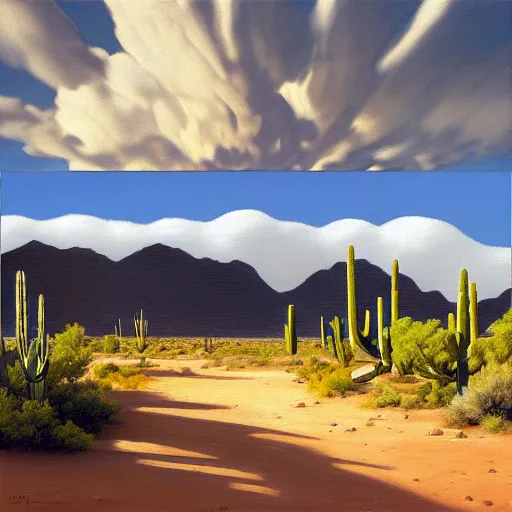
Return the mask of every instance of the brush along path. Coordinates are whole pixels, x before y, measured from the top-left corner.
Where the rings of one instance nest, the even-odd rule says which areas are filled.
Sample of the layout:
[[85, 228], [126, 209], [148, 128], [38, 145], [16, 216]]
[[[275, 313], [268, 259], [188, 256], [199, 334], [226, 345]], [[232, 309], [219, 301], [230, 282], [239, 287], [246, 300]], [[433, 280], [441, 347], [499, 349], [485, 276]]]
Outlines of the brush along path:
[[[491, 511], [512, 511], [512, 438], [467, 430], [467, 438], [455, 438], [456, 432], [445, 428], [443, 436], [428, 436], [427, 431], [443, 425], [438, 411], [409, 411], [407, 420], [403, 411], [386, 409], [374, 411], [359, 408], [360, 396], [337, 399], [317, 399], [306, 391], [306, 385], [293, 382], [295, 376], [282, 371], [255, 371], [233, 372], [201, 368], [203, 361], [160, 361], [159, 367], [142, 370], [154, 378], [146, 391], [115, 391], [112, 395], [123, 407], [120, 425], [111, 426], [95, 444], [92, 452], [78, 455], [0, 453], [0, 510], [131, 512], [271, 512], [390, 511], [440, 512], [487, 509], [486, 500], [492, 502]], [[119, 365], [129, 362], [110, 358]], [[302, 401], [306, 407], [296, 407]]]

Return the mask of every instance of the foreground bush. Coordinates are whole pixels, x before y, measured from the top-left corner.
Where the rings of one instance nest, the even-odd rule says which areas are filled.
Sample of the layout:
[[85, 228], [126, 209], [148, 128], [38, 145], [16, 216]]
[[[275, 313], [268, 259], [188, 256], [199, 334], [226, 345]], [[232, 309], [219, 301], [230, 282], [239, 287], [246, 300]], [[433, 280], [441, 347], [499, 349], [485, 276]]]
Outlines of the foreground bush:
[[83, 451], [90, 448], [93, 437], [69, 420], [64, 423], [58, 419], [53, 408], [46, 402], [42, 404], [32, 400], [20, 400], [13, 395], [7, 396], [5, 390], [0, 390], [0, 448], [31, 450], [50, 450]]
[[308, 363], [295, 369], [297, 376], [308, 381], [308, 390], [309, 390], [323, 397], [343, 396], [348, 392], [356, 389], [359, 386], [353, 382], [351, 376], [352, 368], [346, 368], [337, 363], [333, 364], [326, 361], [322, 361], [317, 358], [312, 358]]
[[501, 365], [494, 363], [485, 367], [478, 373], [471, 377], [470, 384], [464, 396], [457, 396], [449, 407], [447, 413], [448, 424], [459, 427], [467, 425], [478, 425], [486, 422], [489, 427], [493, 421], [486, 418], [501, 418], [502, 422], [512, 421], [512, 363]]
[[119, 410], [119, 406], [106, 398], [106, 390], [109, 388], [89, 380], [73, 383], [66, 383], [55, 386], [49, 393], [48, 398], [49, 404], [54, 408], [56, 416], [63, 422], [70, 420], [76, 425], [83, 429], [86, 433], [96, 435], [100, 433], [104, 425], [113, 422], [116, 415]]

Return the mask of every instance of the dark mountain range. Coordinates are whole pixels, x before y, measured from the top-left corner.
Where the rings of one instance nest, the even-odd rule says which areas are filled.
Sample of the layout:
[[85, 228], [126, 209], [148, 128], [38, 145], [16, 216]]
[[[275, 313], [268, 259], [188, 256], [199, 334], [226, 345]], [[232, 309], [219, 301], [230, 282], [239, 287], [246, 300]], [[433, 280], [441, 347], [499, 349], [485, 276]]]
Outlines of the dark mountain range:
[[[2, 319], [4, 336], [13, 336], [15, 319], [15, 272], [20, 269], [25, 271], [32, 327], [37, 323], [37, 296], [41, 292], [45, 297], [47, 331], [52, 334], [61, 331], [67, 323], [77, 322], [85, 326], [89, 335], [112, 334], [116, 320], [121, 317], [124, 335], [133, 335], [133, 313], [143, 308], [149, 321], [149, 334], [153, 336], [282, 337], [288, 304], [296, 305], [298, 337], [314, 337], [319, 335], [319, 317], [330, 319], [335, 315], [346, 317], [346, 263], [337, 263], [330, 269], [316, 272], [297, 288], [281, 294], [266, 284], [252, 267], [239, 261], [222, 263], [209, 259], [197, 259], [180, 250], [154, 244], [116, 263], [91, 250], [77, 248], [62, 250], [36, 242], [31, 243], [2, 255]], [[400, 295], [400, 315], [424, 321], [430, 318], [440, 318], [445, 325], [448, 314], [457, 310], [440, 292], [422, 292], [409, 277], [401, 274], [399, 283]], [[361, 314], [367, 308], [374, 314], [378, 295], [389, 303], [390, 275], [365, 260], [356, 260], [356, 287]], [[511, 289], [496, 298], [480, 301], [479, 306], [480, 331], [484, 330], [511, 307]]]

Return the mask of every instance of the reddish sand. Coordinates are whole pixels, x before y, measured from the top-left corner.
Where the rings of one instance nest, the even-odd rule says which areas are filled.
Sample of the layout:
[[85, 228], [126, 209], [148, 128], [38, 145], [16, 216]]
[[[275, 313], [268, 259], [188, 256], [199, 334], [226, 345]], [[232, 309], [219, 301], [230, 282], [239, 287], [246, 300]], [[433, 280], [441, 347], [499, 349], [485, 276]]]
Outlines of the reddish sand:
[[[156, 377], [147, 391], [117, 391], [112, 396], [123, 406], [120, 425], [109, 426], [89, 454], [21, 454], [0, 452], [0, 511], [176, 512], [263, 512], [272, 511], [307, 512], [388, 512], [494, 511], [512, 511], [512, 437], [484, 434], [478, 429], [469, 430], [465, 439], [454, 439], [455, 431], [447, 430], [440, 437], [426, 436], [428, 430], [442, 426], [441, 415], [435, 411], [411, 411], [407, 420], [401, 410], [368, 411], [358, 407], [359, 397], [319, 400], [308, 393], [305, 384], [293, 383], [294, 375], [279, 371], [229, 372], [218, 370], [201, 370], [201, 361], [164, 361], [159, 368], [146, 371]], [[189, 367], [196, 375], [176, 375], [181, 367]], [[305, 401], [306, 408], [293, 408], [295, 401]], [[372, 426], [366, 426], [369, 417], [379, 415]], [[492, 506], [485, 505], [484, 500], [492, 500]]]

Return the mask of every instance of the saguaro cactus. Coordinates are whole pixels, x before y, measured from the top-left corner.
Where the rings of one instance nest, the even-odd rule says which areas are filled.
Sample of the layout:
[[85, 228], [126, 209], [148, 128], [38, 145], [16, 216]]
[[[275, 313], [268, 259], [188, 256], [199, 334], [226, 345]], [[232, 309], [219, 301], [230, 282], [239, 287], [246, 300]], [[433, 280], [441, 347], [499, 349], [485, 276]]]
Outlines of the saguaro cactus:
[[140, 318], [136, 313], [134, 316], [135, 331], [136, 339], [137, 349], [141, 354], [147, 348], [148, 320], [143, 318], [143, 311], [141, 308], [140, 314]]
[[333, 354], [343, 366], [348, 367], [353, 356], [352, 352], [349, 346], [344, 342], [343, 335], [343, 321], [337, 315], [330, 324], [333, 331]]
[[27, 308], [25, 275], [23, 271], [18, 271], [16, 275], [16, 339], [23, 373], [27, 383], [29, 397], [34, 400], [39, 400], [41, 403], [44, 399], [46, 379], [49, 367], [49, 334], [45, 339], [44, 310], [44, 299], [43, 295], [39, 295], [38, 311], [38, 337], [30, 342], [27, 318]]
[[470, 324], [469, 305], [468, 282], [468, 273], [466, 269], [462, 269], [460, 275], [460, 282], [457, 306], [457, 319], [456, 332], [458, 348], [458, 356], [456, 380], [457, 380], [457, 392], [462, 395], [469, 382], [468, 351], [470, 340]]
[[354, 354], [356, 353], [356, 347], [358, 347], [367, 353], [371, 353], [363, 344], [361, 338], [367, 338], [370, 331], [370, 314], [369, 310], [366, 310], [365, 321], [365, 326], [363, 331], [359, 331], [358, 324], [356, 300], [355, 273], [355, 257], [354, 248], [351, 244], [348, 251], [347, 272], [347, 292], [348, 314], [348, 332], [350, 341], [351, 349]]
[[386, 337], [384, 334], [384, 322], [383, 299], [382, 297], [378, 297], [377, 302], [378, 331], [378, 341], [379, 351], [381, 355], [381, 359], [383, 364], [383, 370], [388, 370], [392, 367], [391, 350], [390, 329], [388, 329]]
[[398, 288], [399, 270], [398, 259], [393, 260], [392, 271], [391, 299], [391, 325], [399, 319], [399, 295]]
[[295, 355], [297, 352], [298, 345], [297, 340], [296, 330], [295, 315], [295, 309], [294, 305], [288, 305], [288, 322], [285, 326], [285, 340], [288, 354]]
[[470, 343], [474, 342], [478, 337], [479, 333], [478, 322], [478, 312], [477, 291], [477, 287], [476, 283], [471, 283], [470, 294], [470, 309], [469, 313], [470, 319]]
[[322, 315], [320, 318], [320, 327], [321, 343], [323, 348], [328, 348], [327, 341], [325, 335], [325, 329], [324, 318]]

